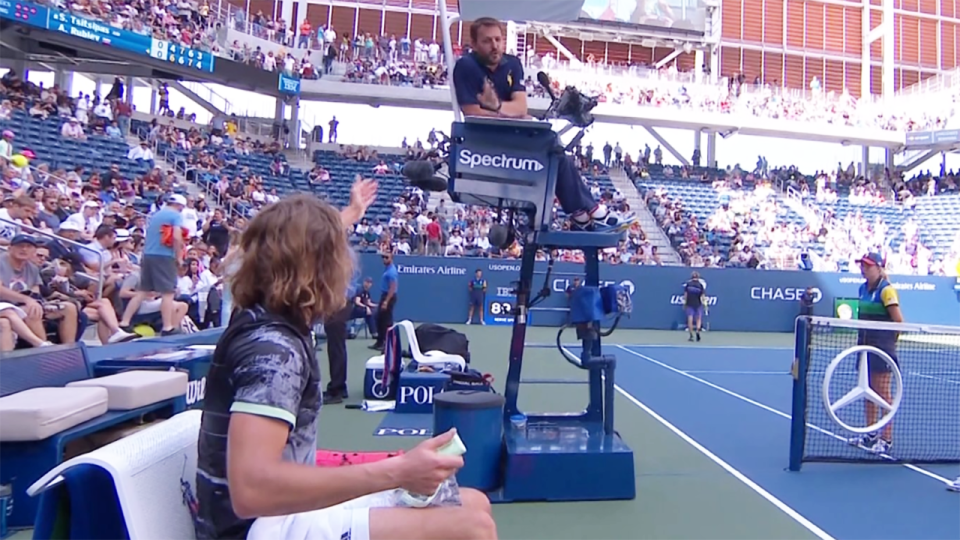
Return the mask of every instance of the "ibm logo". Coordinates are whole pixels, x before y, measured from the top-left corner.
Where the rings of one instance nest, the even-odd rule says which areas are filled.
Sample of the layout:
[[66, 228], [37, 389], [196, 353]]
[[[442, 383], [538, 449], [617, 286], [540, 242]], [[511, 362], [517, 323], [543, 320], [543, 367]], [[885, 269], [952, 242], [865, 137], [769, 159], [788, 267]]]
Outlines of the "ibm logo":
[[293, 94], [298, 94], [300, 90], [300, 80], [285, 76], [281, 75], [280, 80], [280, 87], [279, 89], [281, 92]]

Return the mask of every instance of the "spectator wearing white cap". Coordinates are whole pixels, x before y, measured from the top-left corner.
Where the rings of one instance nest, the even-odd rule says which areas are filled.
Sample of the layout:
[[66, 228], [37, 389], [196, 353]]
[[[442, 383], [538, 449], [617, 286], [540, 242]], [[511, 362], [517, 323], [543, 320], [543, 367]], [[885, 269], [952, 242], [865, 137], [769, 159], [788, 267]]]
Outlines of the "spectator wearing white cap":
[[168, 335], [176, 333], [174, 300], [177, 289], [178, 269], [183, 260], [184, 252], [184, 242], [182, 233], [183, 219], [181, 213], [186, 204], [186, 200], [182, 195], [174, 194], [169, 196], [164, 207], [150, 217], [145, 234], [145, 242], [141, 263], [140, 282], [137, 293], [127, 305], [120, 323], [122, 328], [126, 329], [131, 326], [132, 319], [138, 312], [142, 301], [152, 294], [159, 294], [161, 299], [160, 308], [162, 321], [161, 334]]
[[88, 241], [93, 239], [96, 230], [102, 222], [101, 210], [101, 206], [99, 202], [92, 200], [88, 200], [83, 203], [79, 212], [72, 214], [61, 225], [61, 229], [65, 223], [71, 223], [75, 224], [81, 233], [81, 238]]
[[81, 140], [85, 140], [86, 136], [82, 127], [77, 118], [71, 117], [68, 121], [64, 123], [61, 129], [61, 136], [72, 139]]
[[194, 205], [194, 201], [192, 197], [187, 197], [185, 206], [181, 213], [183, 220], [183, 226], [190, 238], [195, 238], [199, 236], [200, 217]]
[[140, 141], [139, 145], [131, 148], [128, 153], [127, 158], [136, 161], [147, 161], [152, 163], [155, 158], [153, 153], [146, 141]]
[[13, 147], [14, 133], [9, 130], [4, 130], [0, 139], [0, 162], [4, 162], [8, 163], [11, 161], [13, 154]]

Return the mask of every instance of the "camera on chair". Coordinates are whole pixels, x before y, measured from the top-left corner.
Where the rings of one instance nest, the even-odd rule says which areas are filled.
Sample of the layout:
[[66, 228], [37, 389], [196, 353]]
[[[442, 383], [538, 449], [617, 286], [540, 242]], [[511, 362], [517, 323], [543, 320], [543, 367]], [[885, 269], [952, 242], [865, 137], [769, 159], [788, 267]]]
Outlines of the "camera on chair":
[[567, 86], [558, 98], [552, 102], [545, 115], [545, 119], [557, 118], [567, 121], [574, 126], [581, 129], [589, 127], [596, 120], [590, 112], [600, 103], [596, 97], [589, 97], [583, 94], [576, 88], [572, 86]]

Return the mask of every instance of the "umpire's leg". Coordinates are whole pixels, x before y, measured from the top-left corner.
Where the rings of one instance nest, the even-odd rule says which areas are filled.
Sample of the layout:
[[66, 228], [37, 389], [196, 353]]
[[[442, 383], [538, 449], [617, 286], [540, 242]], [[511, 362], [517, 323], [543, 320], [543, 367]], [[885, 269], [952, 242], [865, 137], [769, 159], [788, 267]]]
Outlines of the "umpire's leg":
[[377, 331], [376, 343], [370, 348], [382, 350], [385, 345], [386, 334], [389, 328], [393, 326], [393, 310], [397, 300], [396, 294], [384, 306], [385, 294], [380, 298], [379, 308], [376, 315]]
[[347, 306], [323, 324], [326, 335], [329, 370], [329, 381], [323, 399], [325, 404], [341, 403], [347, 396], [347, 322], [352, 310], [352, 306]]
[[559, 160], [555, 193], [564, 212], [571, 215], [577, 215], [591, 212], [597, 208], [597, 204], [577, 169], [572, 157], [565, 156]]

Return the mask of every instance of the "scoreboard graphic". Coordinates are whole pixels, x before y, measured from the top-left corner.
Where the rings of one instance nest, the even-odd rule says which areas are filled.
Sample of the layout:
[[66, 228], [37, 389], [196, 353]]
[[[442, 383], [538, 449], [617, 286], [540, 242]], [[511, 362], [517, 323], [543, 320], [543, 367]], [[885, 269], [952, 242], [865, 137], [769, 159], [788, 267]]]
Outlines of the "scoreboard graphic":
[[488, 295], [484, 304], [484, 315], [483, 320], [486, 325], [512, 325], [514, 321], [514, 315], [516, 304], [516, 298], [511, 288], [505, 287], [498, 287], [495, 295]]

